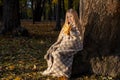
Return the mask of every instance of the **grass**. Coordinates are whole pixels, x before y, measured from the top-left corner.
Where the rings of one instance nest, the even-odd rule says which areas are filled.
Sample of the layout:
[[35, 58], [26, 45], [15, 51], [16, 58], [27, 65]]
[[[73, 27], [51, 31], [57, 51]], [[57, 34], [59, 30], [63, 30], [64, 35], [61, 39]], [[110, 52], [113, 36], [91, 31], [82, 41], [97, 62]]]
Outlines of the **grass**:
[[[29, 22], [22, 22], [22, 26], [24, 26], [29, 32], [31, 36], [29, 37], [20, 37], [4, 36], [0, 36], [0, 80], [55, 80], [57, 79], [49, 76], [43, 76], [39, 73], [42, 71], [47, 68], [47, 66], [46, 62], [43, 58], [46, 53], [47, 50], [56, 40], [59, 32], [57, 32], [53, 31], [55, 24], [54, 22], [40, 23], [33, 24]], [[94, 75], [90, 76], [86, 76], [84, 75], [80, 77], [75, 79], [70, 79], [73, 80], [112, 80], [114, 79], [109, 79], [105, 77], [107, 79], [103, 79], [103, 77], [101, 76], [97, 77]]]

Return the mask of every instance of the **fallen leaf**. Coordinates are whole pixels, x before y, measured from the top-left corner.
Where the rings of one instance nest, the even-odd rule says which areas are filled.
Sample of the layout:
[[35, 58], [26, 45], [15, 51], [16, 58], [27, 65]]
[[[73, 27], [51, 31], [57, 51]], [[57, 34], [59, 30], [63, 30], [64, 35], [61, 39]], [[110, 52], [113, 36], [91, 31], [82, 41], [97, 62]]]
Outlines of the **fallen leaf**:
[[35, 64], [32, 69], [32, 70], [36, 70], [37, 68]]
[[16, 66], [12, 65], [7, 68], [10, 70], [14, 70], [16, 68], [14, 67]]
[[14, 80], [22, 80], [18, 75]]

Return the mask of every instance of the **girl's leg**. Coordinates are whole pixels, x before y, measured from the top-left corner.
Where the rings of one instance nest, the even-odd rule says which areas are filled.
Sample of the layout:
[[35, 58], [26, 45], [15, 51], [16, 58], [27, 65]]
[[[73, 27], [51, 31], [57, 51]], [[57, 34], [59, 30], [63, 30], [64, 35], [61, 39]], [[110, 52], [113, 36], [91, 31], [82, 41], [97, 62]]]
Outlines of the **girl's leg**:
[[49, 59], [47, 61], [48, 68], [41, 74], [44, 75], [49, 75], [50, 74], [50, 70], [53, 64], [53, 57], [51, 56], [49, 56]]

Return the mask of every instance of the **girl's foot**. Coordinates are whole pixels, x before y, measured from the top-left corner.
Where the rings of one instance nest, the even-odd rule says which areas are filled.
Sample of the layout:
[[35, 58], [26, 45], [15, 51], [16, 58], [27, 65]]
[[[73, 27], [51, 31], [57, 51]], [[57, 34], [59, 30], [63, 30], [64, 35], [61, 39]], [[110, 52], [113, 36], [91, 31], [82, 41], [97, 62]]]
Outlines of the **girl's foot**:
[[44, 76], [47, 76], [51, 73], [47, 70], [44, 71], [40, 73]]

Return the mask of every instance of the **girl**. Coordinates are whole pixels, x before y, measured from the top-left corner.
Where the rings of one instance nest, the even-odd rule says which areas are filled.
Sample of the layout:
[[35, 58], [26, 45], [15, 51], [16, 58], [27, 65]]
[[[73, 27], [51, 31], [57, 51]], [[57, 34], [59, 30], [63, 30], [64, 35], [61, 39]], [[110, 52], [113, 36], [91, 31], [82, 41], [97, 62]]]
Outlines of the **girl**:
[[51, 46], [47, 52], [47, 54], [43, 57], [46, 59], [48, 66], [48, 68], [41, 74], [44, 75], [50, 75], [56, 77], [58, 77], [59, 80], [68, 80], [69, 76], [70, 78], [71, 73], [72, 65], [74, 54], [75, 54], [79, 51], [83, 49], [83, 31], [80, 25], [79, 19], [76, 11], [72, 9], [69, 9], [66, 13], [66, 17], [65, 22], [62, 29], [56, 42]]

